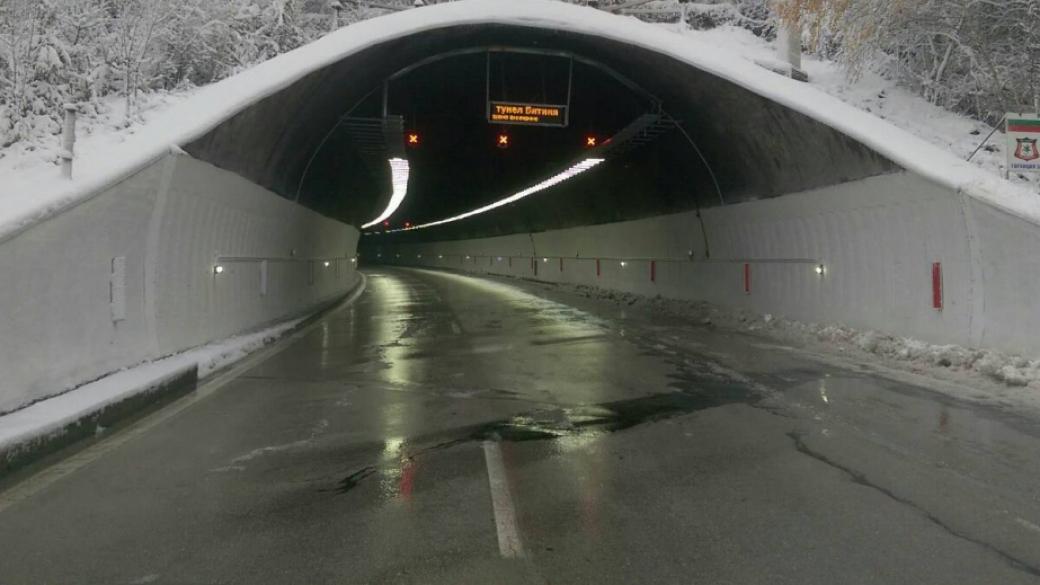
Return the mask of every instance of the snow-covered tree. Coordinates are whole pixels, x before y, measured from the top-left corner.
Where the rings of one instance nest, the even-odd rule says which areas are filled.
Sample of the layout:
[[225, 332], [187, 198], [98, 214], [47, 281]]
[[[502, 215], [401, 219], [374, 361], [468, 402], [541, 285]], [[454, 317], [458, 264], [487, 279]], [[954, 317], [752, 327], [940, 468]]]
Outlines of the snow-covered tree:
[[55, 42], [53, 31], [55, 23], [54, 14], [47, 3], [28, 0], [11, 0], [0, 4], [0, 105], [0, 145], [7, 145], [31, 134], [35, 127], [47, 122], [45, 115], [56, 99], [61, 99], [63, 89], [60, 78], [63, 67], [61, 46]]
[[[36, 140], [59, 132], [63, 102], [82, 103], [87, 116], [106, 107], [109, 96], [121, 97], [126, 120], [134, 118], [141, 93], [211, 83], [324, 35], [332, 28], [332, 9], [329, 0], [0, 0], [0, 148], [20, 140]], [[764, 37], [772, 37], [774, 12], [803, 26], [810, 49], [845, 62], [852, 76], [868, 66], [894, 78], [939, 105], [995, 122], [1004, 110], [1014, 110], [1031, 103], [1040, 90], [1040, 0], [692, 0], [684, 3], [691, 25], [703, 28], [725, 25], [743, 26]], [[341, 0], [340, 25], [385, 13], [387, 5], [412, 6], [410, 0], [381, 0], [372, 7], [361, 1]], [[607, 8], [632, 5], [634, 0], [570, 0]]]
[[778, 0], [778, 12], [788, 21], [799, 22], [805, 27], [811, 48], [827, 56], [842, 59], [854, 76], [866, 67], [873, 67], [912, 88], [933, 103], [992, 122], [998, 120], [1004, 111], [1019, 109], [1032, 103], [1040, 82], [1040, 0]]

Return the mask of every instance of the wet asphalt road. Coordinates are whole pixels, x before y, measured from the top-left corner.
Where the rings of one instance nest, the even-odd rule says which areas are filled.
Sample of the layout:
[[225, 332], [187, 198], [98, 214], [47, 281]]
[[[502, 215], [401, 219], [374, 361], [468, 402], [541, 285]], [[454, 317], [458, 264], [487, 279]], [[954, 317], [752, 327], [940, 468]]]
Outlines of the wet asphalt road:
[[0, 488], [0, 585], [155, 583], [198, 584], [442, 583], [447, 584], [575, 583], [834, 584], [874, 583], [997, 584], [1040, 583], [1040, 423], [1024, 416], [958, 402], [918, 385], [892, 380], [866, 367], [842, 367], [750, 337], [558, 293], [529, 283], [493, 281], [429, 271], [374, 270], [359, 301], [330, 315], [253, 367], [126, 428], [106, 434], [85, 449]]

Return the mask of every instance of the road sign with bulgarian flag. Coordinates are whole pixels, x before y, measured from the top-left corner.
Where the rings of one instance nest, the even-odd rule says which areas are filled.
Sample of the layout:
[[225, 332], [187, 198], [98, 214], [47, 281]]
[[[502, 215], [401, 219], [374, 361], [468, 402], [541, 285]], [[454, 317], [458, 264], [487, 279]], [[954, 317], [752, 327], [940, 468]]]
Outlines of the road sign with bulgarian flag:
[[1008, 113], [1006, 120], [1007, 151], [1008, 171], [1040, 171], [1040, 116], [1033, 114], [1020, 114]]

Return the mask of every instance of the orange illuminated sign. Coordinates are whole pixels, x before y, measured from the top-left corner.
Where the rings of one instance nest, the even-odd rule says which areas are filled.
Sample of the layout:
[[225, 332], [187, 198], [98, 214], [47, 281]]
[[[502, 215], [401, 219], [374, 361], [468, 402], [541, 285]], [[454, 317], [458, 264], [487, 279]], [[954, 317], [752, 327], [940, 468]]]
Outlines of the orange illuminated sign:
[[420, 145], [420, 138], [419, 134], [415, 132], [412, 132], [407, 134], [406, 138], [406, 142], [408, 146], [412, 147], [416, 147]]
[[567, 125], [567, 106], [561, 105], [534, 104], [526, 103], [490, 101], [488, 109], [488, 121], [493, 123], [500, 124], [530, 125], [563, 127]]

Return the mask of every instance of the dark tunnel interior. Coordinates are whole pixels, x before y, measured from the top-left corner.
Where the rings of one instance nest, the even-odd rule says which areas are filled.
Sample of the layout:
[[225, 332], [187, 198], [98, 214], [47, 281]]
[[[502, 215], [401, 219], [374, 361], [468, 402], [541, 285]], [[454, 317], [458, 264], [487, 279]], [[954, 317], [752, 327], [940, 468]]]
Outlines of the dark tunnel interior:
[[[443, 240], [542, 230], [626, 220], [775, 196], [896, 171], [896, 165], [834, 129], [721, 78], [663, 54], [604, 38], [516, 25], [443, 27], [375, 45], [311, 74], [241, 112], [186, 147], [193, 156], [229, 170], [323, 214], [359, 226], [380, 214], [390, 196], [389, 172], [367, 163], [337, 122], [344, 115], [379, 118], [384, 108], [384, 82], [391, 76], [430, 57], [464, 49], [477, 49], [415, 67], [387, 84], [386, 113], [403, 117], [405, 130], [420, 134], [420, 147], [406, 149], [411, 169], [407, 199], [390, 220], [392, 227], [437, 220], [495, 201], [555, 174], [591, 152], [584, 146], [587, 135], [603, 140], [658, 104], [686, 130], [671, 129], [647, 144], [607, 160], [585, 174], [491, 213], [442, 226], [384, 236], [403, 239]], [[487, 96], [524, 100], [557, 99], [567, 76], [560, 73], [561, 57], [491, 60], [483, 49], [506, 47], [560, 51], [594, 62], [574, 61], [568, 127], [495, 126], [486, 119]], [[509, 149], [496, 148], [497, 133], [509, 134]], [[630, 80], [637, 89], [624, 85], [617, 77]]]

